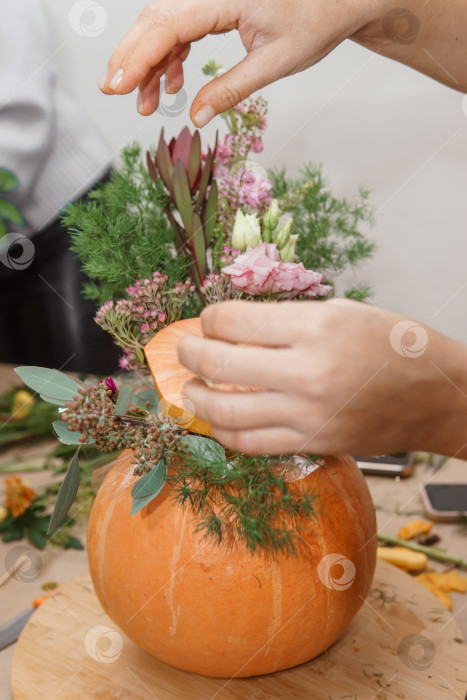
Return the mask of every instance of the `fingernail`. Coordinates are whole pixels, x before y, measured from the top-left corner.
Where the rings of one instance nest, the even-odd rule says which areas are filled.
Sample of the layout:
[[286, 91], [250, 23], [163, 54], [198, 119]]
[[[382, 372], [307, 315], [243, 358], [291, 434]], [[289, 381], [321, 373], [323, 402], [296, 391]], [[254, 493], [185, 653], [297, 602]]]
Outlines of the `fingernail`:
[[212, 106], [208, 105], [204, 105], [200, 110], [198, 110], [194, 116], [194, 121], [197, 127], [201, 128], [211, 121], [216, 114], [216, 112]]
[[103, 89], [107, 81], [108, 77], [108, 69], [106, 69], [100, 78], [98, 84], [99, 89]]
[[141, 114], [143, 113], [144, 101], [143, 96], [141, 92], [138, 92], [137, 99], [137, 111]]
[[122, 79], [123, 75], [123, 70], [121, 67], [115, 74], [110, 82], [109, 87], [114, 90], [117, 88]]

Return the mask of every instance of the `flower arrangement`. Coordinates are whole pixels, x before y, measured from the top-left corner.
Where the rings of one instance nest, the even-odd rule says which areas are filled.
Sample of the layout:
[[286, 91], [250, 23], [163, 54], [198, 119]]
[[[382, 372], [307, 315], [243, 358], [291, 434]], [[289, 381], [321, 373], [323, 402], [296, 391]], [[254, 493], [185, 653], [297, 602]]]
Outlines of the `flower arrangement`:
[[[285, 549], [292, 552], [301, 521], [319, 512], [319, 494], [299, 493], [283, 476], [290, 468], [313, 469], [320, 457], [253, 457], [227, 452], [212, 438], [193, 434], [162, 411], [149, 377], [146, 389], [136, 392], [131, 386], [131, 376], [149, 373], [143, 347], [162, 329], [179, 319], [196, 317], [204, 306], [233, 298], [278, 302], [291, 299], [324, 299], [334, 294], [333, 272], [371, 256], [374, 246], [359, 230], [361, 223], [373, 221], [367, 192], [362, 190], [353, 202], [333, 197], [322, 178], [321, 169], [308, 164], [294, 181], [283, 172], [260, 173], [249, 156], [261, 153], [267, 124], [267, 103], [259, 97], [240, 103], [223, 115], [228, 130], [224, 137], [203, 152], [200, 133], [186, 128], [167, 143], [162, 130], [156, 150], [148, 152], [144, 164], [137, 144], [124, 149], [121, 168], [91, 194], [91, 200], [70, 205], [63, 216], [72, 237], [72, 246], [90, 280], [83, 293], [100, 304], [95, 319], [122, 350], [121, 370], [134, 372], [117, 387], [112, 378], [93, 385], [77, 382], [54, 370], [21, 367], [17, 370], [25, 383], [60, 408], [62, 420], [53, 424], [61, 441], [78, 445], [59, 494], [51, 523], [53, 529], [64, 519], [77, 491], [80, 477], [78, 455], [81, 444], [92, 443], [100, 452], [133, 449], [135, 474], [140, 477], [132, 490], [134, 514], [155, 498], [167, 480], [171, 483], [173, 497], [199, 517], [199, 530], [219, 541], [239, 536], [252, 551]], [[345, 295], [362, 300], [370, 294], [368, 289], [352, 289]], [[203, 70], [214, 78], [221, 67], [210, 60]], [[293, 528], [283, 525], [287, 518]]]

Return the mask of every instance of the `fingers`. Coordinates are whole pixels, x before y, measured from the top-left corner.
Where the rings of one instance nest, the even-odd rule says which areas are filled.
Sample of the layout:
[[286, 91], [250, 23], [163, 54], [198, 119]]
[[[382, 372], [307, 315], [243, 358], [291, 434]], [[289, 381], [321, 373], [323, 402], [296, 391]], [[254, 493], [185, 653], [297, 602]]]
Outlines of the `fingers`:
[[180, 362], [199, 376], [216, 383], [231, 383], [251, 387], [261, 387], [271, 389], [280, 389], [286, 385], [291, 386], [290, 373], [287, 369], [291, 364], [291, 359], [288, 350], [240, 346], [190, 335], [185, 335], [180, 341], [178, 347], [178, 355]]
[[138, 92], [137, 103], [137, 109], [140, 114], [144, 116], [149, 116], [157, 110], [159, 105], [160, 89], [160, 78], [155, 74], [146, 84], [144, 88]]
[[183, 64], [181, 60], [175, 57], [171, 59], [171, 60], [165, 73], [166, 77], [166, 84], [165, 89], [168, 94], [174, 94], [182, 88], [184, 80], [183, 69]]
[[99, 87], [105, 94], [114, 95], [113, 83], [118, 79], [122, 66], [127, 55], [149, 28], [153, 19], [153, 6], [151, 5], [142, 12], [133, 26], [126, 34], [112, 55], [108, 63], [107, 69], [102, 76], [99, 82]]
[[289, 428], [267, 428], [251, 430], [228, 430], [215, 428], [213, 431], [213, 437], [220, 443], [226, 447], [244, 454], [257, 455], [270, 455], [293, 454], [305, 451], [307, 440], [301, 433]]
[[245, 301], [228, 301], [205, 308], [201, 314], [202, 328], [205, 335], [214, 338], [234, 343], [245, 343], [258, 344], [279, 347], [288, 347], [291, 343], [290, 338], [294, 336], [296, 325], [304, 326], [303, 304], [309, 304], [314, 302], [291, 303], [285, 302], [262, 303]]
[[215, 115], [220, 114], [230, 109], [257, 90], [262, 88], [284, 75], [278, 68], [281, 61], [277, 54], [281, 51], [273, 44], [259, 47], [252, 50], [243, 60], [226, 72], [207, 83], [197, 94], [190, 109], [190, 115], [195, 126], [202, 129]]
[[177, 45], [186, 45], [201, 38], [214, 31], [229, 31], [237, 25], [234, 4], [219, 0], [213, 4], [211, 0], [188, 0], [175, 4], [166, 0], [161, 0], [148, 6], [141, 14], [133, 28], [129, 31], [110, 59], [107, 78], [103, 80], [101, 89], [109, 94], [115, 93], [126, 94], [134, 90], [137, 86], [152, 69], [160, 64], [172, 51]]
[[196, 417], [205, 420], [215, 428], [230, 430], [261, 428], [276, 426], [283, 426], [288, 417], [293, 417], [292, 399], [278, 392], [264, 392], [248, 393], [222, 392], [209, 387], [199, 379], [193, 379], [186, 383], [183, 389], [184, 396], [192, 402], [196, 408]]
[[187, 56], [190, 50], [190, 44], [185, 46], [175, 47], [171, 54], [155, 67], [151, 69], [143, 79], [139, 85], [139, 91], [137, 99], [137, 108], [140, 114], [144, 116], [148, 116], [154, 113], [159, 107], [160, 93], [161, 86], [160, 79], [165, 73], [166, 77], [165, 86], [166, 93], [173, 94], [179, 91], [183, 86], [184, 81], [183, 70], [183, 61]]

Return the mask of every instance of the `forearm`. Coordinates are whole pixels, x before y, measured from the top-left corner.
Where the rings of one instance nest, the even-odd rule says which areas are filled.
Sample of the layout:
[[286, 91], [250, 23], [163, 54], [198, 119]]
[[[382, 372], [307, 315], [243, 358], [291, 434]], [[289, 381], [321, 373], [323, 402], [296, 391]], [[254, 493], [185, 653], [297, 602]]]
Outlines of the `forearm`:
[[467, 41], [467, 0], [429, 0], [407, 0], [401, 8], [396, 1], [382, 3], [383, 9], [378, 19], [373, 20], [352, 36], [353, 40], [374, 51], [412, 67], [449, 86], [460, 91], [467, 92], [467, 52], [465, 48]]
[[[418, 444], [423, 446], [418, 449], [467, 460], [467, 346], [439, 333], [431, 331], [425, 358], [425, 371], [426, 381], [421, 384], [418, 393], [416, 380], [412, 385], [420, 405], [420, 413], [421, 419], [414, 428], [413, 439]], [[409, 361], [413, 368], [416, 375], [418, 358]]]

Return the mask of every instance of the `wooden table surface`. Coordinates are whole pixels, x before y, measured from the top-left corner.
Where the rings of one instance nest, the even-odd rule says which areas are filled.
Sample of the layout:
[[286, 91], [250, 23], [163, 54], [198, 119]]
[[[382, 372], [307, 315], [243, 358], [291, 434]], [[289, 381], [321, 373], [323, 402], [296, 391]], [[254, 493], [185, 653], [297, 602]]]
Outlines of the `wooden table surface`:
[[[31, 554], [32, 567], [28, 575], [11, 579], [0, 591], [0, 625], [31, 605], [33, 599], [43, 594], [41, 587], [44, 583], [53, 581], [60, 584], [87, 570], [86, 551], [64, 550], [53, 547], [43, 553], [36, 550], [24, 541], [6, 544], [0, 541], [0, 577], [10, 565], [11, 559], [20, 554], [20, 548], [26, 548]], [[454, 481], [467, 482], [467, 462], [459, 460], [448, 460], [436, 474], [424, 464], [418, 464], [412, 477], [398, 481], [387, 477], [366, 477], [376, 506], [379, 529], [383, 534], [396, 535], [401, 525], [421, 514], [422, 510], [420, 491], [422, 484], [427, 482]], [[456, 524], [439, 523], [434, 526], [434, 531], [441, 536], [440, 546], [453, 555], [467, 557], [467, 527]], [[10, 681], [10, 671], [14, 650], [14, 645], [0, 652], [0, 700], [11, 700]], [[467, 595], [453, 593], [453, 615], [467, 640]], [[0, 393], [21, 382], [10, 367], [0, 365]], [[24, 474], [33, 484], [39, 486], [50, 480], [50, 473], [43, 471]], [[37, 451], [37, 448], [17, 449], [13, 452], [20, 458], [26, 458], [29, 452]], [[432, 569], [443, 570], [443, 565], [430, 561]], [[3, 482], [0, 478], [0, 503], [3, 503]], [[81, 532], [82, 539], [86, 533]]]

